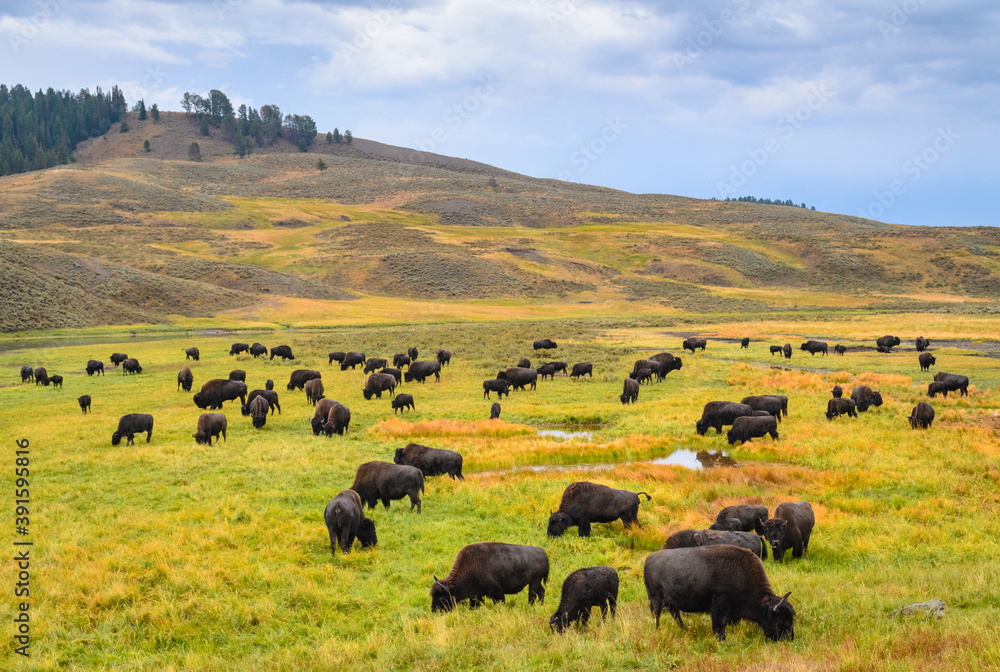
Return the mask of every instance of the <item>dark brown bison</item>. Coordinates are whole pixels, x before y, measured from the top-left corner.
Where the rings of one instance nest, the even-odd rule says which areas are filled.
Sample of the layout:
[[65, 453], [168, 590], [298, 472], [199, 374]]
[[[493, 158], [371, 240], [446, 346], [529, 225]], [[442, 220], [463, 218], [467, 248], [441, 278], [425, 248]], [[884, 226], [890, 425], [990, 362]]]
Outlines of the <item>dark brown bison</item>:
[[77, 399], [83, 413], [86, 414], [90, 410], [91, 404], [91, 399], [90, 395], [83, 395]]
[[[320, 423], [320, 427], [328, 437], [335, 433], [342, 437], [347, 432], [351, 418], [351, 413], [349, 408], [333, 400], [327, 412], [324, 420]], [[330, 401], [325, 399], [317, 404], [317, 414], [323, 402]], [[314, 433], [319, 433], [315, 422], [313, 422]]]
[[[86, 372], [89, 377], [96, 373], [99, 375], [104, 375], [104, 366], [103, 362], [96, 360], [88, 360], [86, 367]], [[24, 382], [23, 375], [22, 376], [22, 382]]]
[[700, 349], [704, 351], [707, 345], [706, 339], [702, 338], [692, 337], [683, 341], [682, 346], [682, 350], [690, 350], [693, 355], [696, 349]]
[[121, 438], [126, 437], [127, 441], [126, 446], [134, 444], [134, 435], [146, 432], [147, 436], [146, 443], [150, 443], [153, 427], [153, 416], [148, 414], [127, 414], [120, 418], [117, 430], [112, 434], [111, 445], [115, 446], [119, 445]]
[[245, 370], [232, 370], [229, 374], [228, 379], [235, 381], [246, 382], [246, 374]]
[[417, 347], [409, 347], [407, 353], [407, 355], [410, 357], [411, 361], [417, 361], [419, 353]]
[[891, 335], [887, 335], [876, 339], [876, 343], [877, 349], [881, 352], [890, 352], [893, 347], [899, 346], [901, 342], [899, 338]]
[[266, 423], [268, 413], [270, 410], [267, 400], [262, 396], [258, 396], [247, 404], [249, 409], [252, 422], [252, 426], [256, 429], [260, 429], [264, 427]]
[[927, 352], [923, 352], [918, 356], [918, 360], [920, 367], [920, 371], [929, 371], [930, 367], [936, 364], [936, 359], [931, 353]]
[[63, 382], [63, 376], [58, 374], [50, 376], [49, 380], [50, 384], [54, 387], [58, 387], [62, 388]]
[[274, 381], [271, 379], [267, 379], [265, 383], [265, 390], [266, 390], [270, 391], [274, 389]]
[[514, 390], [524, 390], [527, 385], [532, 390], [536, 389], [537, 379], [537, 371], [533, 369], [518, 367], [510, 367], [498, 372], [497, 379], [507, 381]]
[[422, 512], [420, 493], [424, 491], [424, 477], [420, 470], [411, 466], [378, 461], [365, 462], [357, 468], [355, 479], [351, 489], [358, 493], [362, 501], [370, 508], [374, 508], [379, 500], [387, 510], [392, 500], [398, 500], [409, 495], [412, 511], [415, 507], [418, 513]]
[[307, 402], [315, 406], [315, 405], [320, 399], [324, 398], [325, 389], [322, 380], [319, 378], [315, 378], [304, 383], [304, 389], [306, 396]]
[[789, 592], [780, 598], [773, 592], [760, 559], [746, 549], [723, 545], [717, 546], [660, 550], [647, 555], [644, 565], [644, 580], [651, 611], [658, 628], [661, 611], [666, 608], [681, 628], [685, 628], [680, 612], [710, 613], [713, 631], [719, 641], [725, 641], [727, 624], [747, 620], [757, 623], [770, 640], [794, 639], [794, 609], [788, 601]]
[[764, 529], [764, 535], [771, 546], [773, 557], [776, 562], [783, 562], [784, 553], [791, 547], [792, 557], [798, 559], [807, 551], [811, 533], [815, 523], [815, 518], [811, 505], [803, 500], [795, 503], [786, 502], [778, 505], [774, 513], [774, 517], [765, 522]]
[[776, 354], [781, 355], [783, 351], [782, 346], [777, 345], [773, 345], [769, 348], [771, 356], [772, 355]]
[[366, 400], [370, 400], [374, 396], [380, 399], [383, 391], [387, 391], [393, 395], [396, 385], [396, 379], [391, 375], [383, 373], [372, 373], [368, 378], [363, 389], [363, 395]]
[[413, 361], [404, 375], [405, 382], [410, 382], [414, 380], [418, 382], [423, 383], [426, 379], [432, 375], [435, 377], [435, 382], [440, 382], [440, 378], [441, 364], [436, 361], [431, 361]]
[[554, 380], [554, 375], [555, 371], [553, 366], [546, 364], [541, 366], [537, 370], [539, 376], [543, 381], [547, 377]]
[[792, 353], [792, 348], [790, 343], [785, 343], [782, 350], [785, 359], [791, 359]]
[[335, 558], [336, 548], [338, 544], [345, 555], [352, 550], [355, 539], [361, 542], [362, 549], [377, 545], [377, 537], [374, 522], [364, 516], [362, 502], [359, 495], [354, 491], [349, 489], [342, 491], [327, 504], [324, 511], [324, 520], [328, 531], [332, 553]]
[[220, 413], [207, 413], [199, 415], [196, 432], [193, 436], [198, 444], [208, 444], [210, 447], [213, 436], [218, 441], [220, 434], [225, 441], [226, 439], [227, 425], [227, 419], [225, 415]]
[[839, 385], [835, 385], [832, 391], [832, 398], [841, 398], [843, 394], [843, 388]]
[[279, 345], [271, 348], [269, 360], [273, 360], [276, 356], [283, 360], [294, 360], [295, 358], [289, 345]]
[[28, 365], [23, 365], [20, 370], [21, 377], [22, 383], [34, 380], [34, 371], [32, 367]]
[[659, 370], [655, 370], [660, 379], [664, 378], [670, 371], [679, 370], [683, 367], [682, 359], [666, 352], [662, 352], [650, 357], [649, 360], [655, 362], [659, 362], [660, 366]]
[[739, 530], [749, 532], [753, 531], [759, 534], [763, 534], [763, 526], [769, 515], [767, 507], [763, 505], [745, 504], [724, 507], [717, 516], [717, 521], [728, 519], [738, 519], [741, 523]]
[[200, 350], [196, 347], [192, 347], [185, 349], [186, 359], [192, 359], [195, 361], [200, 361]]
[[268, 348], [264, 345], [258, 342], [254, 342], [250, 347], [248, 352], [256, 359], [262, 356], [266, 356], [268, 353]]
[[629, 378], [641, 385], [642, 384], [647, 381], [652, 385], [653, 379], [653, 373], [651, 369], [647, 368], [641, 368], [629, 374]]
[[[961, 396], [966, 396], [969, 383], [968, 377], [961, 375], [940, 372], [934, 375], [935, 382], [930, 383], [928, 389], [928, 396], [932, 398], [939, 392], [946, 398], [948, 392], [960, 391]], [[36, 380], [38, 375], [36, 369]]]
[[754, 438], [760, 438], [768, 434], [774, 440], [779, 440], [777, 429], [777, 419], [772, 415], [770, 416], [756, 416], [736, 418], [731, 429], [727, 433], [727, 439], [730, 445], [737, 443], [744, 443]]
[[522, 368], [529, 369], [531, 368], [531, 364], [529, 359], [525, 357], [521, 357], [518, 362], [517, 367]]
[[133, 358], [127, 358], [122, 364], [123, 375], [128, 374], [137, 374], [142, 373], [142, 368], [137, 359]]
[[194, 395], [192, 399], [197, 407], [212, 410], [221, 409], [224, 402], [239, 399], [241, 405], [246, 403], [247, 386], [244, 382], [219, 379], [212, 379], [205, 383], [199, 392]]
[[744, 337], [741, 341], [741, 349], [748, 349], [750, 341], [749, 337]]
[[740, 403], [749, 406], [756, 411], [759, 410], [765, 411], [773, 416], [780, 422], [783, 412], [782, 400], [776, 396], [770, 395], [754, 395], [742, 398]]
[[398, 368], [402, 368], [404, 366], [408, 366], [411, 362], [411, 358], [407, 354], [403, 353], [396, 353], [393, 357], [393, 366]]
[[829, 421], [841, 415], [846, 415], [850, 417], [857, 417], [856, 404], [852, 399], [847, 399], [836, 397], [829, 400], [826, 416]]
[[619, 584], [619, 579], [616, 569], [605, 566], [598, 566], [578, 569], [569, 575], [562, 584], [561, 599], [556, 611], [550, 618], [550, 629], [562, 633], [572, 622], [578, 622], [586, 628], [593, 607], [601, 607], [602, 620], [606, 618], [609, 606], [613, 619], [616, 615]]
[[415, 410], [415, 405], [413, 396], [409, 394], [399, 394], [394, 397], [391, 402], [391, 406], [394, 411], [394, 415], [400, 411], [404, 412], [408, 409]]
[[842, 356], [846, 353], [847, 349], [846, 347], [840, 344], [838, 344], [834, 346], [834, 352], [837, 354]]
[[505, 380], [497, 378], [499, 379], [491, 379], [483, 381], [483, 395], [484, 399], [488, 399], [491, 392], [497, 392], [499, 397], [502, 399], [505, 394], [509, 396], [510, 390], [510, 384]]
[[316, 370], [297, 369], [291, 373], [289, 382], [287, 385], [287, 390], [292, 391], [298, 389], [304, 389], [305, 384], [310, 380], [317, 379], [321, 379], [321, 373]]
[[748, 550], [760, 559], [767, 559], [767, 550], [763, 537], [755, 533], [738, 530], [684, 530], [674, 533], [667, 538], [662, 548], [667, 549], [728, 545], [736, 546]]
[[930, 344], [930, 340], [922, 337], [918, 337], [915, 341], [915, 347], [918, 352], [923, 352], [928, 348]]
[[430, 592], [432, 612], [450, 611], [460, 602], [468, 599], [471, 608], [478, 608], [487, 597], [496, 602], [505, 602], [505, 595], [518, 593], [527, 586], [529, 604], [533, 604], [536, 599], [543, 602], [545, 592], [544, 585], [549, 575], [549, 561], [545, 550], [539, 547], [507, 544], [495, 542], [480, 542], [464, 546], [456, 556], [453, 566], [447, 577], [439, 579], [435, 576]]
[[345, 359], [346, 353], [337, 351], [328, 353], [329, 361], [328, 363], [331, 364], [335, 361], [341, 363]]
[[645, 495], [648, 502], [652, 498], [645, 492], [636, 493], [589, 482], [575, 482], [565, 488], [558, 510], [550, 515], [546, 534], [553, 537], [561, 536], [569, 526], [577, 526], [579, 537], [590, 536], [591, 523], [608, 523], [620, 519], [626, 527], [638, 525], [637, 514], [640, 503], [639, 495]]
[[231, 349], [229, 353], [230, 356], [239, 355], [245, 352], [249, 353], [250, 349], [250, 345], [246, 343], [234, 343], [231, 345]]
[[498, 402], [494, 402], [491, 407], [490, 419], [499, 419], [501, 412], [501, 406]]
[[177, 376], [178, 391], [182, 389], [186, 392], [190, 392], [193, 384], [193, 375], [189, 367], [186, 367], [178, 373]]
[[872, 406], [878, 407], [882, 405], [883, 401], [880, 392], [876, 392], [866, 385], [861, 385], [856, 387], [852, 390], [851, 399], [855, 402], [857, 413], [865, 412]]
[[369, 374], [387, 367], [388, 361], [383, 358], [368, 358], [363, 368], [363, 373]]
[[128, 355], [124, 353], [114, 353], [110, 356], [110, 360], [116, 369], [123, 362], [128, 359]]
[[584, 375], [589, 375], [592, 379], [592, 372], [593, 366], [591, 362], [574, 363], [569, 377], [576, 378], [580, 378]]
[[278, 393], [272, 390], [261, 390], [257, 389], [248, 394], [246, 403], [242, 405], [241, 410], [243, 416], [250, 416], [250, 404], [256, 397], [262, 397], [267, 400], [272, 417], [276, 409], [281, 414]]
[[401, 384], [403, 381], [403, 375], [401, 370], [397, 368], [390, 367], [386, 367], [380, 372], [386, 374], [391, 375], [396, 379], [397, 385]]
[[414, 443], [409, 443], [406, 447], [396, 449], [394, 457], [395, 465], [408, 465], [419, 469], [426, 478], [441, 475], [448, 475], [453, 479], [465, 480], [462, 474], [463, 456], [454, 450], [437, 449]]
[[552, 366], [554, 372], [561, 372], [566, 375], [567, 371], [567, 362], [548, 362], [546, 365]]
[[703, 409], [703, 415], [696, 423], [696, 430], [699, 435], [705, 435], [709, 427], [715, 428], [717, 434], [721, 434], [723, 426], [732, 425], [736, 418], [754, 415], [754, 409], [744, 404], [724, 401], [713, 401], [707, 403]]
[[807, 351], [813, 356], [820, 351], [824, 356], [828, 354], [828, 344], [825, 342], [813, 340], [809, 340], [801, 344], [800, 350]]
[[533, 342], [533, 348], [535, 351], [544, 349], [548, 350], [558, 348], [557, 343], [549, 339], [541, 339]]
[[913, 409], [909, 418], [909, 423], [913, 429], [921, 428], [927, 429], [931, 427], [935, 414], [933, 407], [927, 402], [921, 401]]
[[446, 365], [450, 365], [450, 361], [452, 354], [450, 350], [444, 349], [439, 349], [437, 352], [437, 360], [442, 366]]
[[640, 391], [639, 382], [631, 378], [626, 378], [623, 383], [623, 392], [620, 396], [621, 403], [624, 405], [636, 402]]

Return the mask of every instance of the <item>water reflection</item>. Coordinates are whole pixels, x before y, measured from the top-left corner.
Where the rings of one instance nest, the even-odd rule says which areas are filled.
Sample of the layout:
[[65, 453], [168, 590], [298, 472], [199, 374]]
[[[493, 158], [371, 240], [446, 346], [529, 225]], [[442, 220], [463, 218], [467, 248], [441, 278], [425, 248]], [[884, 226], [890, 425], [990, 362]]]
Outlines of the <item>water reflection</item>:
[[[693, 470], [699, 470], [721, 466], [735, 467], [739, 464], [723, 451], [694, 451], [686, 449], [678, 449], [667, 456], [649, 460], [625, 462], [550, 464], [517, 466], [509, 469], [483, 472], [479, 472], [479, 475], [489, 476], [494, 475], [502, 475], [529, 471], [537, 473], [569, 471], [604, 471], [620, 465], [647, 464], [667, 465], [678, 466]], [[571, 434], [590, 434], [584, 432]]]

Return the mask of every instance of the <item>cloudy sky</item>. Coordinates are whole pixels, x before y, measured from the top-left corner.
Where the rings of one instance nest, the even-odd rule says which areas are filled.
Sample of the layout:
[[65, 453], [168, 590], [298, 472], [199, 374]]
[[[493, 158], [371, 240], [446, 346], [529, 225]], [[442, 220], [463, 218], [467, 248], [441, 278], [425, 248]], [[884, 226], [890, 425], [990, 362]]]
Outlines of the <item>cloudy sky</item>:
[[706, 198], [747, 195], [794, 200], [824, 210], [907, 224], [995, 226], [1000, 148], [1000, 4], [995, 0], [700, 0], [651, 1], [571, 0], [392, 0], [369, 3], [274, 0], [134, 1], [39, 0], [0, 3], [0, 71], [6, 84], [74, 90], [119, 84], [131, 103], [138, 98], [177, 111], [182, 93], [223, 89], [237, 105], [277, 103], [284, 112], [312, 115], [322, 130], [351, 129], [355, 136], [472, 159], [529, 175], [603, 185], [635, 192], [658, 192]]

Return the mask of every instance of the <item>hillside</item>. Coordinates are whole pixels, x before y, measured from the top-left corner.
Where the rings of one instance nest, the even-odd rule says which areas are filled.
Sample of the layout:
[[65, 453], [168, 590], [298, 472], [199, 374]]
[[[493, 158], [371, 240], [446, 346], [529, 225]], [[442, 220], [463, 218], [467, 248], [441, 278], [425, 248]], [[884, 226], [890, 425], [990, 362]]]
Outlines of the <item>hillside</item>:
[[[0, 179], [0, 251], [5, 259], [2, 330], [178, 320], [267, 305], [270, 320], [294, 299], [311, 301], [316, 314], [341, 310], [345, 300], [383, 297], [409, 301], [519, 302], [537, 305], [594, 307], [621, 313], [760, 313], [859, 309], [995, 313], [1000, 292], [1000, 229], [907, 227], [789, 207], [634, 194], [598, 187], [531, 178], [470, 161], [394, 147], [358, 138], [350, 145], [318, 143], [305, 154], [285, 140], [240, 160], [214, 128], [210, 137], [201, 136], [194, 120], [181, 113], [162, 113], [159, 123], [129, 119], [128, 133], [111, 132], [78, 145], [74, 164]], [[117, 277], [126, 289], [110, 292], [107, 283], [59, 271], [76, 265], [97, 270], [95, 277]], [[187, 161], [188, 145], [197, 140], [203, 161]]]

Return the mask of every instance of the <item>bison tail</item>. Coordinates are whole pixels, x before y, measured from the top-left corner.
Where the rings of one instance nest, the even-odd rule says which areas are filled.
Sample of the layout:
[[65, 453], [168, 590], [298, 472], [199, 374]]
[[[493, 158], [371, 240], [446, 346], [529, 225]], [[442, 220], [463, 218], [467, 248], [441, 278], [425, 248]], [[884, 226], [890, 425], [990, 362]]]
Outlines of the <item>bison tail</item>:
[[644, 495], [647, 497], [647, 501], [651, 501], [652, 498], [651, 497], [648, 493], [639, 491], [641, 492], [635, 493], [638, 495]]

